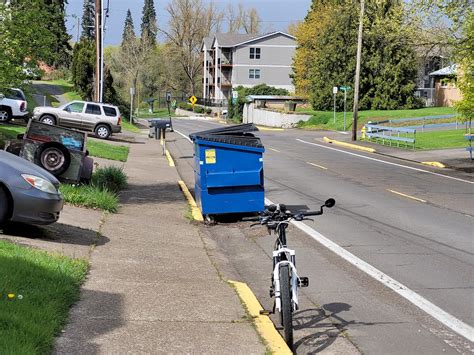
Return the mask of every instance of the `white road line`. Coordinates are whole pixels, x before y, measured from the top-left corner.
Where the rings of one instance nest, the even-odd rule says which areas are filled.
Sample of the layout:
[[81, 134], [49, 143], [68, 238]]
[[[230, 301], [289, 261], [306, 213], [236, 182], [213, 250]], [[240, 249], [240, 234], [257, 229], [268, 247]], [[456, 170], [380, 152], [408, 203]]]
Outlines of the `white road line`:
[[[304, 223], [296, 221], [290, 222], [299, 229], [321, 244], [359, 269], [391, 289], [434, 318], [455, 332], [472, 342], [474, 341], [474, 328], [451, 315], [423, 297], [366, 262], [346, 250]], [[265, 201], [266, 205], [275, 204], [265, 197]]]
[[174, 132], [175, 132], [182, 136], [190, 142], [188, 143], [192, 143], [192, 141], [189, 137], [189, 136], [186, 135], [179, 131], [175, 129], [174, 128]]
[[471, 184], [474, 184], [474, 182], [458, 178], [429, 171], [404, 165], [386, 161], [354, 153], [323, 145], [305, 141], [300, 139], [295, 139], [298, 141], [307, 144], [317, 146], [323, 148], [332, 150], [351, 155], [370, 160], [390, 165], [401, 167], [403, 168], [421, 172], [430, 174], [450, 179]]

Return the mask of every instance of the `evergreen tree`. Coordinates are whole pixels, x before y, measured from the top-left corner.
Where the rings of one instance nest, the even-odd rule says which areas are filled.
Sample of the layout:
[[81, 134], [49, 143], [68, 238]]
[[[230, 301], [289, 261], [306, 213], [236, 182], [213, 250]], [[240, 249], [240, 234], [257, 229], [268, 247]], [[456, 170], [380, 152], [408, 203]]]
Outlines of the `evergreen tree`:
[[96, 49], [93, 41], [86, 39], [82, 39], [74, 45], [72, 68], [71, 67], [72, 80], [75, 89], [84, 100], [92, 100], [94, 89], [94, 77], [95, 69]]
[[94, 40], [95, 38], [95, 4], [94, 0], [84, 0], [82, 22], [81, 21], [82, 30], [81, 39], [85, 39]]
[[55, 39], [52, 52], [54, 53], [54, 58], [50, 61], [46, 63], [55, 67], [69, 66], [71, 62], [71, 53], [72, 49], [69, 43], [71, 37], [67, 32], [65, 21], [65, 6], [66, 0], [44, 0], [49, 16], [47, 22], [50, 30]]
[[145, 0], [142, 16], [141, 31], [141, 40], [145, 45], [145, 47], [154, 47], [156, 44], [157, 31], [157, 27], [156, 12], [154, 6], [154, 0]]
[[137, 38], [136, 37], [134, 29], [134, 25], [133, 20], [130, 9], [128, 9], [125, 21], [124, 26], [122, 37], [122, 46], [123, 46], [128, 42], [133, 41]]

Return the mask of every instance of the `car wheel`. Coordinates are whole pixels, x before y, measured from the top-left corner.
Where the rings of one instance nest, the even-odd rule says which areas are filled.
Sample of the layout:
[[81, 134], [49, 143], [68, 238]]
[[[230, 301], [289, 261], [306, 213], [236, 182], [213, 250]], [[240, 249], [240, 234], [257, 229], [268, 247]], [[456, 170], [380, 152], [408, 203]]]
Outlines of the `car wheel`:
[[8, 214], [9, 202], [6, 193], [2, 187], [0, 187], [0, 226], [2, 226], [7, 220]]
[[0, 122], [8, 122], [12, 119], [12, 115], [10, 111], [8, 109], [4, 108], [0, 108]]
[[54, 125], [56, 124], [56, 120], [53, 116], [49, 115], [45, 115], [41, 117], [40, 122], [45, 123], [43, 124]]
[[101, 139], [107, 139], [111, 134], [111, 130], [108, 126], [103, 124], [100, 124], [96, 126], [95, 131], [94, 131], [97, 137]]
[[43, 168], [55, 176], [59, 176], [65, 172], [69, 167], [71, 162], [71, 158], [70, 153], [66, 147], [61, 144], [57, 143], [47, 143], [40, 146], [37, 150], [35, 154], [35, 163]]

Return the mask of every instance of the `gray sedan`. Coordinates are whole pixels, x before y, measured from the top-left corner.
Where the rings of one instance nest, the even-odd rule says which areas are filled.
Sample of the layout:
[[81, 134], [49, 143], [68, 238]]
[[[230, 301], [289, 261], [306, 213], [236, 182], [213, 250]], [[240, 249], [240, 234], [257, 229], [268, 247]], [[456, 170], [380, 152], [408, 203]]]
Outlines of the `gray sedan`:
[[58, 180], [52, 175], [38, 166], [14, 155], [4, 151], [0, 151], [0, 226], [8, 221], [36, 224], [49, 224], [57, 221], [63, 206], [63, 200], [62, 196], [58, 190], [59, 184]]

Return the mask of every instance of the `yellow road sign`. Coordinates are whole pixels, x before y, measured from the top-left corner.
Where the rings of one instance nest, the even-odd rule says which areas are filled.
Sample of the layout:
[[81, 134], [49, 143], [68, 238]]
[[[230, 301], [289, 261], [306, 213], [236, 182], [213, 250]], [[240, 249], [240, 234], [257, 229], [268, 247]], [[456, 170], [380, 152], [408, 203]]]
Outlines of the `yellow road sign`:
[[194, 105], [195, 105], [198, 99], [197, 100], [196, 95], [195, 97], [194, 95], [190, 97], [189, 100], [193, 106]]

